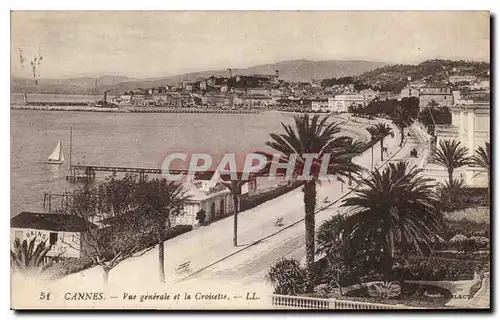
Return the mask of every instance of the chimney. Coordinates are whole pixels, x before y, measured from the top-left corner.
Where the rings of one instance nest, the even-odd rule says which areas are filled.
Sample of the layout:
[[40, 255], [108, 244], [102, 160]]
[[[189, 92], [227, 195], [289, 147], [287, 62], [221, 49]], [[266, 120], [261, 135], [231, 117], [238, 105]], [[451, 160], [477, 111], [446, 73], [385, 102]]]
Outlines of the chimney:
[[278, 79], [279, 77], [279, 70], [275, 70], [275, 74]]
[[229, 74], [229, 78], [232, 78], [232, 69], [229, 68], [228, 70]]

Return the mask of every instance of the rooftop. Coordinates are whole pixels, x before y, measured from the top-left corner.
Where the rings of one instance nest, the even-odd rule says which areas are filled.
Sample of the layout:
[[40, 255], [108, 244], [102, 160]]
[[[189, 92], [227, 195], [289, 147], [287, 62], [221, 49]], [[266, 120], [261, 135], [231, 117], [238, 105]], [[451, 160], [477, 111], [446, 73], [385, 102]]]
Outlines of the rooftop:
[[26, 228], [56, 231], [75, 232], [82, 232], [94, 227], [98, 227], [94, 224], [89, 222], [84, 219], [74, 215], [66, 214], [45, 213], [27, 212], [21, 212], [21, 213], [12, 218], [11, 219], [11, 228]]

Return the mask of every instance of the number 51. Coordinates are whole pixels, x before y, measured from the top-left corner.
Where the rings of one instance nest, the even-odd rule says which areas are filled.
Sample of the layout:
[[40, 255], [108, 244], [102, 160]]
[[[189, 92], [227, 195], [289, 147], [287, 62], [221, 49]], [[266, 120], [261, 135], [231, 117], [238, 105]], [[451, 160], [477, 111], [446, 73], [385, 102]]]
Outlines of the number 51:
[[41, 292], [40, 294], [40, 298], [38, 299], [43, 300], [50, 300], [50, 291], [49, 293]]

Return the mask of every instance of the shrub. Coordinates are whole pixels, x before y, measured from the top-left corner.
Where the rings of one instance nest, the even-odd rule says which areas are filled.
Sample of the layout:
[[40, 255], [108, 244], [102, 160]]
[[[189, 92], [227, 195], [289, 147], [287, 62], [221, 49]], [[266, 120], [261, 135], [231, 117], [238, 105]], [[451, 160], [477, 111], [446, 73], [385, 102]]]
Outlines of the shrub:
[[435, 251], [434, 254], [436, 257], [452, 259], [463, 260], [484, 260], [489, 259], [490, 255], [490, 251], [472, 252], [467, 252], [445, 251]]
[[195, 217], [198, 222], [200, 225], [204, 223], [206, 218], [206, 214], [205, 210], [202, 209], [200, 210], [196, 213], [196, 217]]
[[469, 293], [469, 299], [472, 299], [477, 292], [478, 292], [481, 287], [482, 283], [482, 281], [478, 281], [470, 288]]
[[272, 283], [274, 287], [274, 294], [293, 295], [298, 295], [306, 292], [306, 271], [300, 265], [300, 261], [293, 259], [289, 259], [282, 258], [275, 265], [271, 266], [266, 276], [266, 280]]
[[55, 279], [63, 277], [67, 275], [79, 272], [93, 266], [93, 261], [88, 257], [84, 257], [82, 258], [60, 258], [62, 259], [47, 270], [51, 274], [50, 278]]
[[462, 234], [468, 237], [475, 236], [481, 236], [489, 238], [490, 224], [486, 222], [477, 222], [466, 219], [458, 220], [454, 220], [446, 219], [445, 224], [447, 227], [445, 231], [442, 236], [445, 240], [449, 240], [454, 236], [458, 234]]
[[399, 279], [413, 280], [439, 281], [443, 280], [452, 281], [473, 279], [475, 271], [481, 270], [484, 266], [486, 262], [484, 261], [474, 261], [442, 258], [434, 257], [412, 256], [407, 259], [404, 264], [405, 267], [393, 269], [393, 273], [392, 276]]
[[397, 282], [393, 282], [386, 281], [370, 284], [367, 289], [367, 292], [370, 297], [381, 299], [386, 299], [398, 297], [401, 295], [401, 285]]

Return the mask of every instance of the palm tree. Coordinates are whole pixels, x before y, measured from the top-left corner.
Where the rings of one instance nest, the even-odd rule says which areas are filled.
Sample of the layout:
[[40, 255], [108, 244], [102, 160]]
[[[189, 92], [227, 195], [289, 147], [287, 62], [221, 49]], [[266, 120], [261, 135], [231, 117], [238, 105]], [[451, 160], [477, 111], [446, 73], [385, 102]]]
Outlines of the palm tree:
[[[346, 145], [344, 148], [344, 152], [345, 150], [346, 154], [353, 155], [358, 155], [365, 151], [366, 149], [366, 143], [365, 143], [361, 141], [351, 139], [349, 140], [348, 140]], [[349, 179], [348, 181], [348, 185], [351, 186], [353, 178], [352, 176], [352, 172], [348, 172]], [[348, 166], [352, 161], [352, 158], [345, 158], [344, 160]], [[372, 147], [372, 159], [373, 157], [373, 145]]]
[[413, 120], [409, 112], [405, 109], [400, 106], [398, 106], [395, 110], [393, 117], [393, 123], [399, 128], [401, 136], [400, 147], [402, 147], [404, 140], [405, 132], [405, 128], [410, 126], [413, 122]]
[[291, 157], [296, 157], [295, 176], [301, 173], [305, 159], [304, 155], [314, 153], [318, 155], [316, 159], [319, 160], [311, 167], [310, 179], [306, 180], [302, 190], [304, 194], [305, 218], [306, 259], [307, 263], [307, 283], [306, 292], [312, 292], [314, 285], [314, 276], [313, 272], [315, 248], [315, 219], [316, 197], [316, 184], [320, 179], [319, 170], [320, 172], [319, 163], [329, 154], [328, 173], [338, 175], [345, 176], [360, 169], [357, 165], [353, 164], [350, 160], [359, 153], [353, 153], [346, 147], [352, 142], [351, 138], [344, 136], [336, 136], [340, 131], [340, 123], [336, 122], [328, 123], [328, 117], [321, 118], [317, 115], [311, 117], [306, 114], [304, 115], [295, 117], [295, 126], [282, 124], [285, 133], [280, 134], [270, 133], [271, 141], [266, 142], [266, 145], [281, 153], [281, 160], [285, 161], [289, 161]]
[[388, 125], [384, 123], [377, 123], [377, 124], [366, 129], [371, 135], [373, 140], [374, 139], [380, 141], [380, 147], [381, 161], [383, 161], [383, 146], [384, 138], [388, 135], [392, 134], [393, 132], [392, 128]]
[[233, 201], [234, 212], [233, 229], [233, 244], [234, 246], [238, 246], [237, 237], [238, 221], [239, 205], [240, 207], [239, 201], [239, 197], [241, 196], [242, 190], [242, 186], [249, 181], [244, 180], [232, 180], [227, 182], [225, 180], [223, 183], [226, 187], [231, 193]]
[[465, 184], [463, 180], [459, 179], [454, 179], [450, 181], [445, 181], [445, 183], [440, 183], [438, 186], [436, 191], [437, 195], [440, 200], [440, 204], [439, 206], [442, 212], [450, 212], [462, 208], [467, 197], [467, 193], [465, 191]]
[[487, 170], [488, 174], [488, 186], [489, 186], [491, 162], [490, 153], [490, 143], [486, 141], [485, 146], [486, 147], [479, 146], [475, 154], [472, 158], [472, 163]]
[[165, 283], [164, 258], [164, 250], [165, 232], [168, 227], [170, 229], [171, 217], [182, 213], [183, 206], [189, 198], [186, 190], [180, 183], [173, 181], [168, 181], [164, 179], [155, 179], [153, 180], [141, 179], [138, 184], [137, 192], [135, 196], [137, 200], [137, 207], [136, 212], [143, 215], [145, 221], [147, 221], [156, 237], [159, 248], [158, 252], [159, 270], [160, 282]]
[[374, 164], [374, 145], [379, 139], [378, 140], [378, 135], [375, 128], [373, 127], [368, 127], [366, 130], [370, 133], [371, 137], [371, 161], [370, 170], [373, 170]]
[[463, 166], [470, 164], [470, 159], [467, 155], [469, 150], [464, 146], [462, 146], [460, 142], [456, 140], [451, 141], [449, 140], [442, 140], [439, 142], [439, 146], [436, 150], [431, 159], [439, 165], [447, 168], [449, 180], [448, 181], [452, 182], [453, 178], [453, 174], [454, 170]]
[[437, 200], [430, 184], [431, 179], [423, 178], [420, 174], [421, 170], [408, 166], [408, 162], [400, 162], [396, 164], [392, 163], [381, 172], [377, 169], [371, 173], [369, 177], [361, 179], [364, 187], [356, 192], [356, 195], [343, 201], [342, 206], [351, 208], [358, 211], [347, 217], [344, 225], [346, 246], [351, 248], [364, 247], [369, 243], [370, 252], [375, 258], [380, 257], [380, 264], [386, 279], [396, 253], [397, 252], [407, 253], [412, 250], [422, 253], [422, 248], [429, 248], [435, 233], [441, 229], [441, 214], [437, 208]]
[[21, 242], [19, 238], [14, 239], [14, 250], [10, 250], [11, 262], [13, 269], [24, 274], [40, 274], [46, 271], [58, 257], [48, 257], [47, 255], [51, 248], [51, 246], [47, 246], [46, 241], [40, 242], [36, 245], [36, 237], [33, 237], [30, 241], [24, 240]]

